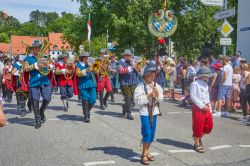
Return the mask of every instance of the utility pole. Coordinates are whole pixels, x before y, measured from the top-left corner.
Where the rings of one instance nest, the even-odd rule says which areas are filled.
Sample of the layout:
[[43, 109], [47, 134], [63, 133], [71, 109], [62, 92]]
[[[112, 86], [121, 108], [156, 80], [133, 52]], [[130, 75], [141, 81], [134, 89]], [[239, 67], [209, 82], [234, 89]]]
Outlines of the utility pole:
[[[227, 52], [227, 49], [226, 45], [223, 45], [222, 55], [225, 56]], [[227, 11], [227, 0], [224, 0], [223, 7], [224, 12], [226, 9]], [[227, 17], [226, 19], [225, 17], [224, 22], [227, 21]]]
[[168, 41], [168, 57], [171, 57], [171, 38], [169, 36]]

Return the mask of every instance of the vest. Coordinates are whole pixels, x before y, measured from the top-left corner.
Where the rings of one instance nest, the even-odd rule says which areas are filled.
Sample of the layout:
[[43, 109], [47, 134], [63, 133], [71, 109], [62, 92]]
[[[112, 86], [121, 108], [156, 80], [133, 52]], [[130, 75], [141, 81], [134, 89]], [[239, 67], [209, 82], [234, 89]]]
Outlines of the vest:
[[[91, 88], [95, 88], [97, 87], [96, 82], [96, 78], [94, 72], [90, 72], [92, 73], [87, 73], [87, 75], [82, 77], [78, 77], [78, 86], [79, 90], [84, 89]], [[79, 61], [76, 65], [76, 67], [80, 69], [81, 71], [86, 69], [90, 67], [86, 64], [83, 66]]]
[[[121, 86], [129, 85], [133, 85], [137, 84], [139, 80], [137, 80], [136, 75], [137, 72], [134, 70], [131, 72], [129, 72], [125, 74], [120, 74], [119, 77], [119, 81], [121, 84]], [[130, 66], [131, 66], [130, 61], [126, 61], [123, 59], [121, 59], [118, 63], [124, 68], [126, 68]]]
[[[35, 70], [30, 71], [30, 78], [29, 80], [31, 89], [33, 87], [44, 85], [48, 85], [48, 86], [50, 85], [50, 81], [48, 77], [49, 76], [45, 76], [41, 74], [40, 74], [38, 70], [34, 69]], [[27, 56], [24, 60], [26, 62], [30, 65], [32, 65], [36, 63], [37, 62], [37, 58], [35, 57], [36, 56], [31, 55]]]
[[[69, 86], [73, 86], [73, 83], [72, 79], [68, 80], [65, 78], [64, 74], [60, 74], [62, 75], [59, 75], [59, 81], [58, 86], [64, 86], [68, 85]], [[60, 69], [60, 70], [65, 69], [66, 65], [66, 64], [62, 62], [58, 62], [60, 63], [57, 63], [56, 67]]]

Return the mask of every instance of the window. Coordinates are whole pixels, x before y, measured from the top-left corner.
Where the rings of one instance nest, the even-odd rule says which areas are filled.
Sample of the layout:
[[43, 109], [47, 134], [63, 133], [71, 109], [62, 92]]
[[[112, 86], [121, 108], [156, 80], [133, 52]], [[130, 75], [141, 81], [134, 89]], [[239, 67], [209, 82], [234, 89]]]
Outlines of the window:
[[66, 46], [66, 50], [69, 50], [69, 48], [70, 47]]
[[54, 53], [56, 52], [52, 52], [52, 55], [56, 54]]
[[64, 49], [64, 46], [62, 46], [61, 49]]
[[61, 53], [57, 52], [57, 56], [58, 55]]

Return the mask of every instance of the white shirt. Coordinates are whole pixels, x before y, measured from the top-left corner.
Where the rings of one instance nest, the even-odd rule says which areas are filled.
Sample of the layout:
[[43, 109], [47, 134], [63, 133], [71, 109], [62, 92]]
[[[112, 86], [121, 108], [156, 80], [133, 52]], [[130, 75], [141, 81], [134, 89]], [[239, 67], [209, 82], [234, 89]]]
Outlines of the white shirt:
[[223, 71], [226, 72], [227, 77], [226, 78], [225, 83], [224, 81], [223, 85], [232, 86], [233, 69], [231, 65], [229, 64], [228, 64], [223, 67]]
[[[205, 105], [208, 104], [210, 105], [210, 101], [209, 90], [208, 84], [204, 81], [202, 80], [198, 80], [191, 83], [190, 88], [190, 95], [192, 102], [196, 105], [201, 109], [204, 108]], [[211, 111], [211, 108], [210, 109]]]
[[4, 74], [3, 73], [4, 64], [0, 61], [0, 75]]
[[[148, 116], [149, 115], [148, 110], [147, 104], [151, 104], [152, 100], [152, 98], [148, 98], [144, 89], [144, 85], [145, 84], [141, 83], [136, 87], [134, 94], [134, 99], [135, 103], [139, 105], [140, 107], [140, 115]], [[158, 91], [159, 95], [157, 99], [156, 98], [156, 102], [159, 102], [163, 100], [163, 91], [161, 87], [157, 84], [156, 83], [156, 87]], [[148, 95], [150, 93], [152, 93], [153, 89], [154, 82], [150, 84], [146, 84], [147, 91]], [[157, 105], [155, 105], [153, 113], [153, 115], [158, 115], [159, 113], [159, 109]]]

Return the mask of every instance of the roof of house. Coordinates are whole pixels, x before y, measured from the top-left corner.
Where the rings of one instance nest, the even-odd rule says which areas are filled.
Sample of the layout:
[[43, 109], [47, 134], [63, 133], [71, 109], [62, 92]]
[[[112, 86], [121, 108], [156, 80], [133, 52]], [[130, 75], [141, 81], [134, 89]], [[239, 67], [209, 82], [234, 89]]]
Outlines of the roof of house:
[[[18, 36], [12, 35], [11, 38], [11, 42], [12, 54], [15, 55], [24, 54], [26, 52], [26, 48], [27, 46], [31, 46], [34, 40], [41, 40], [41, 38], [40, 36]], [[48, 40], [47, 36], [42, 38], [44, 40]], [[48, 53], [49, 53], [49, 51], [45, 52]]]
[[0, 51], [4, 53], [10, 53], [10, 43], [0, 43]]
[[59, 51], [63, 50], [67, 51], [71, 51], [72, 49], [69, 43], [63, 40], [62, 38], [63, 34], [62, 33], [58, 33], [50, 32], [48, 35], [49, 42], [53, 45], [50, 46], [50, 50], [59, 50]]

